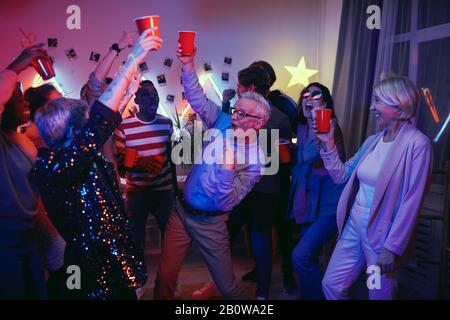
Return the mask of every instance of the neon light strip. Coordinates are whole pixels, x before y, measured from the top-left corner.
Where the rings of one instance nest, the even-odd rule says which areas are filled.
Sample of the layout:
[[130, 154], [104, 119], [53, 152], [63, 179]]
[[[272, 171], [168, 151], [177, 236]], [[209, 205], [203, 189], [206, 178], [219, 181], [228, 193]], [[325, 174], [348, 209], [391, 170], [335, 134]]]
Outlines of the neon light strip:
[[191, 108], [191, 107], [188, 103], [185, 107], [181, 116], [181, 119], [183, 119], [187, 113]]
[[[32, 85], [31, 87], [35, 88], [41, 86], [44, 82], [41, 76], [37, 74], [33, 80]], [[57, 82], [56, 77], [53, 78], [46, 83], [50, 83], [62, 94], [64, 94], [64, 92], [58, 81]]]
[[167, 112], [164, 105], [160, 103], [159, 106], [161, 114], [169, 118], [169, 119], [171, 118]]
[[429, 88], [422, 88], [422, 92], [424, 96], [429, 109], [432, 115], [435, 122], [436, 123], [438, 124], [440, 121], [439, 115], [436, 107], [433, 101], [433, 98], [431, 92]]
[[61, 94], [64, 94], [64, 92], [58, 81], [57, 82], [56, 77], [55, 77], [50, 80], [50, 81]]
[[442, 127], [434, 139], [433, 142], [437, 143], [448, 125], [450, 121], [450, 113], [449, 113]]
[[219, 89], [215, 82], [212, 78], [211, 75], [208, 75], [208, 79], [209, 79], [212, 85], [221, 101], [223, 100], [222, 94]]
[[34, 88], [40, 86], [42, 84], [43, 80], [40, 76], [40, 75], [37, 74], [34, 78], [32, 83], [32, 87]]

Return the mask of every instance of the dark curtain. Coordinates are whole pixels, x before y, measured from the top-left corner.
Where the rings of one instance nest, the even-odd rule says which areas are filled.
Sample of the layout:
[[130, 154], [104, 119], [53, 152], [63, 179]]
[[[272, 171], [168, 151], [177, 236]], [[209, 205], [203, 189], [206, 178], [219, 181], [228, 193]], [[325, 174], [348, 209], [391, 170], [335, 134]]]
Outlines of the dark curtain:
[[338, 46], [333, 89], [333, 96], [335, 101], [336, 111], [343, 133], [346, 146], [347, 156], [352, 156], [359, 148], [366, 136], [373, 83], [377, 54], [378, 43], [380, 31], [376, 29], [371, 30], [367, 28], [367, 20], [370, 16], [366, 12], [369, 5], [377, 5], [382, 8], [382, 0], [363, 0], [359, 1], [349, 0], [344, 0], [343, 4]]

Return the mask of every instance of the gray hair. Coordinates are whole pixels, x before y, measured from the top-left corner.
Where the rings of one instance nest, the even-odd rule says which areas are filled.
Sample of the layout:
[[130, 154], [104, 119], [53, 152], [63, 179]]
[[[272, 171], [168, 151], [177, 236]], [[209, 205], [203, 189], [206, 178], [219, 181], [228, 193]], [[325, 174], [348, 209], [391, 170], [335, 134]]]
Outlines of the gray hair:
[[58, 148], [63, 146], [70, 139], [69, 132], [72, 127], [76, 130], [80, 130], [84, 124], [86, 119], [86, 113], [89, 109], [88, 104], [82, 100], [61, 98], [49, 102], [43, 107], [37, 110], [34, 120], [40, 135], [44, 142], [51, 148]]
[[401, 118], [405, 120], [409, 119], [415, 115], [419, 98], [419, 94], [416, 87], [408, 78], [402, 77], [393, 77], [380, 81], [374, 88], [374, 92], [377, 97], [387, 105], [400, 107], [401, 113]]
[[256, 112], [259, 117], [264, 120], [265, 124], [267, 122], [270, 116], [271, 111], [271, 107], [267, 100], [260, 94], [255, 92], [245, 92], [240, 95], [240, 98], [243, 98], [250, 99], [256, 102]]

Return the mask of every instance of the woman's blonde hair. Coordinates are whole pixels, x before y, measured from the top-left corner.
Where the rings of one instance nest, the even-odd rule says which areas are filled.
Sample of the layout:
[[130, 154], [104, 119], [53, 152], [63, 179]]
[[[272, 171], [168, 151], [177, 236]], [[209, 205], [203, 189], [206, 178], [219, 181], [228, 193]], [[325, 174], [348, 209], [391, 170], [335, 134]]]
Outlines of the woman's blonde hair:
[[76, 130], [80, 130], [84, 124], [86, 119], [86, 113], [90, 107], [84, 101], [72, 99], [60, 98], [49, 102], [43, 107], [38, 109], [35, 115], [35, 123], [38, 129], [40, 135], [44, 142], [51, 148], [58, 148], [63, 146], [70, 137], [69, 136], [70, 128], [72, 127]]
[[374, 94], [384, 103], [391, 106], [397, 106], [401, 111], [401, 119], [406, 120], [415, 116], [419, 97], [419, 93], [416, 87], [408, 78], [402, 77], [390, 77], [378, 83], [374, 88]]

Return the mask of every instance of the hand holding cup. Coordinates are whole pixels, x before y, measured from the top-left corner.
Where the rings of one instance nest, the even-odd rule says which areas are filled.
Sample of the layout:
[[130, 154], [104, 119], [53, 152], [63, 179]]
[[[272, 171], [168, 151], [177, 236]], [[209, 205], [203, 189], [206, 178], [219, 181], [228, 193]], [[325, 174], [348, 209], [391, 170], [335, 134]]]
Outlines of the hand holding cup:
[[124, 167], [128, 168], [132, 168], [136, 166], [138, 158], [138, 151], [134, 149], [126, 149], [124, 160]]
[[14, 71], [18, 74], [23, 71], [30, 66], [33, 60], [38, 57], [48, 57], [44, 49], [44, 43], [40, 43], [29, 47], [23, 50], [20, 54], [7, 68], [8, 69]]
[[179, 60], [183, 65], [185, 67], [189, 67], [194, 68], [194, 60], [197, 50], [197, 48], [194, 48], [193, 53], [192, 55], [188, 56], [183, 56], [180, 42], [178, 42], [177, 56]]
[[162, 45], [163, 41], [160, 37], [156, 36], [152, 36], [152, 32], [154, 31], [154, 27], [150, 29], [146, 29], [141, 35], [134, 49], [133, 54], [136, 60], [136, 63], [139, 64], [143, 62], [150, 51], [155, 51], [160, 49]]
[[333, 149], [335, 145], [334, 136], [335, 131], [335, 127], [333, 119], [330, 120], [330, 130], [326, 133], [322, 133], [318, 132], [318, 126], [317, 119], [313, 119], [313, 128], [315, 132], [318, 139], [325, 144], [328, 151], [332, 150]]

